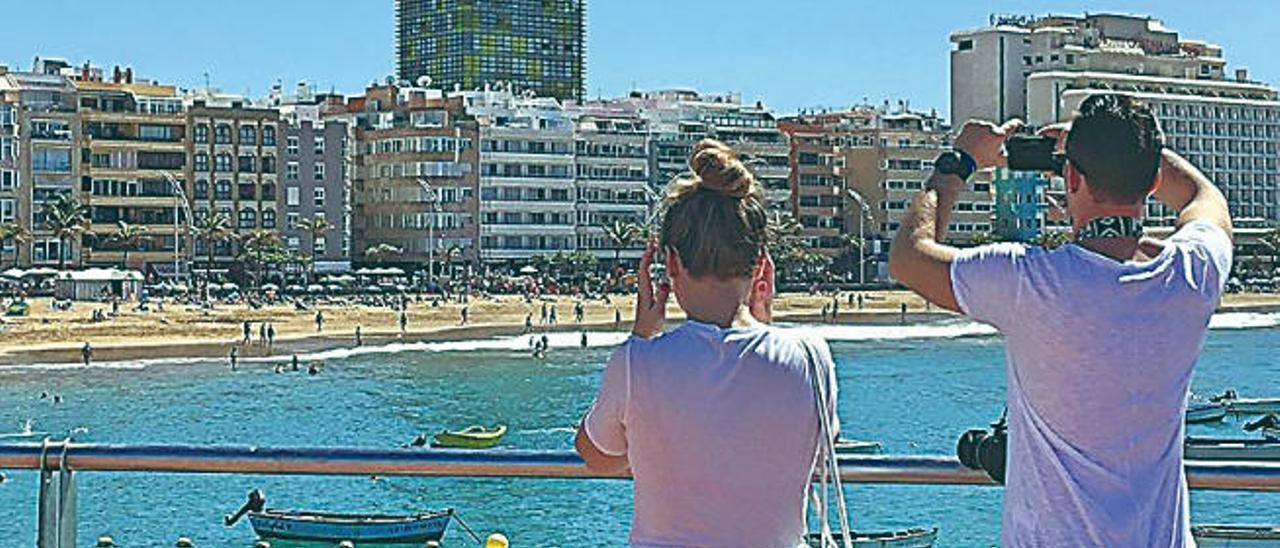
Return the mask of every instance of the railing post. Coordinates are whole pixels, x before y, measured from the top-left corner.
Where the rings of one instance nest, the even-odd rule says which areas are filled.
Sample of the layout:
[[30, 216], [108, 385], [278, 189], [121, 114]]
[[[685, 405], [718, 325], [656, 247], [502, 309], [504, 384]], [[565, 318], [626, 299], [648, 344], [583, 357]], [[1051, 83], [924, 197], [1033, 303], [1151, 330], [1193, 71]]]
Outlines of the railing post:
[[53, 476], [47, 465], [47, 455], [49, 448], [49, 441], [46, 437], [42, 443], [39, 461], [37, 512], [38, 519], [37, 542], [37, 548], [57, 548], [56, 491], [53, 487]]
[[48, 462], [48, 454], [51, 447], [47, 437], [41, 446], [37, 510], [38, 517], [37, 548], [75, 548], [76, 538], [76, 492], [74, 480], [74, 472], [67, 468], [67, 453], [70, 447], [70, 439], [60, 442], [59, 468], [56, 477]]

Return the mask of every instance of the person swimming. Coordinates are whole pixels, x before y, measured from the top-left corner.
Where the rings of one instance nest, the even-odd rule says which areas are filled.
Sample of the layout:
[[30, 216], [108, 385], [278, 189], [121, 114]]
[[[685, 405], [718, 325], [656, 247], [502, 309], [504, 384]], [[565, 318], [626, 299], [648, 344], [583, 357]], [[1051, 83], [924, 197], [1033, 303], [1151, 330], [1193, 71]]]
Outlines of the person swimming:
[[291, 360], [291, 370], [295, 372], [299, 371], [300, 366], [299, 362], [299, 358], [297, 354], [293, 354]]

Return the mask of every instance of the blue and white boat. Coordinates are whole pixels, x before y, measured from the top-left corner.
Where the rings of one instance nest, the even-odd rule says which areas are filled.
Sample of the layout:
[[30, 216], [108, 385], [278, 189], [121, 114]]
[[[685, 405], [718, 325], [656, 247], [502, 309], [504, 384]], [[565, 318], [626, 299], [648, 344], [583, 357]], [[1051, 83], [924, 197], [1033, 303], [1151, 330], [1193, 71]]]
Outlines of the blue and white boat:
[[1186, 411], [1185, 421], [1189, 424], [1215, 422], [1223, 420], [1227, 414], [1227, 410], [1226, 406], [1219, 402], [1189, 402]]
[[247, 516], [253, 529], [260, 539], [271, 542], [286, 541], [297, 543], [323, 543], [331, 546], [348, 540], [357, 546], [369, 545], [407, 545], [422, 546], [429, 541], [440, 541], [453, 515], [452, 509], [424, 514], [408, 515], [346, 514], [306, 511], [267, 509], [259, 512], [249, 512]]

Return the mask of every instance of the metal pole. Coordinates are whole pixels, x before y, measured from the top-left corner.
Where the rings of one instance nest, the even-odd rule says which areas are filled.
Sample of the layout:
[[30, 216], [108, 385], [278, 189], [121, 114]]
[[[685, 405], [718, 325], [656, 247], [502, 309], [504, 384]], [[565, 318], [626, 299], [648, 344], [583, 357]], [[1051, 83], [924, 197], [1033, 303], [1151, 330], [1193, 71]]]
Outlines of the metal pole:
[[865, 217], [860, 209], [859, 220], [859, 285], [861, 286], [865, 285], [865, 248], [864, 225]]
[[[590, 471], [573, 451], [490, 450], [484, 451], [403, 449], [318, 448], [229, 446], [67, 444], [52, 442], [46, 447], [39, 443], [0, 444], [0, 469], [40, 469], [42, 459], [47, 470], [63, 468], [79, 471], [159, 472], [313, 475], [388, 475], [411, 476], [569, 478], [592, 479], [627, 479], [626, 473], [606, 474]], [[915, 455], [852, 455], [839, 457], [840, 476], [844, 481], [862, 483], [993, 485], [984, 473], [964, 468], [955, 457]], [[1186, 461], [1186, 467], [1190, 488], [1280, 492], [1280, 462], [1242, 461]]]

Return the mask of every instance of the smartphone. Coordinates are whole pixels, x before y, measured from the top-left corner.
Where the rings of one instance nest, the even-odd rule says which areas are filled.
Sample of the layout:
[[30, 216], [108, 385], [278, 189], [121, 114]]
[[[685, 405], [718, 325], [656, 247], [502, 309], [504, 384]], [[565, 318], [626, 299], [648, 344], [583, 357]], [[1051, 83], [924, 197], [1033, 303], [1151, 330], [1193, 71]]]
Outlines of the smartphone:
[[1006, 140], [1005, 145], [1009, 169], [1017, 171], [1053, 172], [1059, 176], [1063, 175], [1063, 168], [1065, 161], [1065, 156], [1055, 150], [1057, 139], [1053, 137], [1047, 137], [1027, 135], [1013, 135]]
[[656, 289], [665, 283], [669, 283], [665, 262], [665, 250], [660, 246], [654, 254], [653, 259], [649, 267], [650, 278]]

